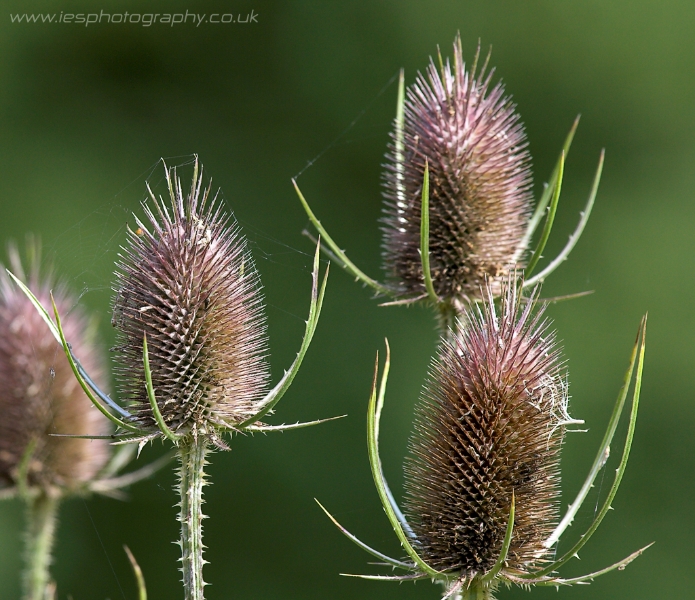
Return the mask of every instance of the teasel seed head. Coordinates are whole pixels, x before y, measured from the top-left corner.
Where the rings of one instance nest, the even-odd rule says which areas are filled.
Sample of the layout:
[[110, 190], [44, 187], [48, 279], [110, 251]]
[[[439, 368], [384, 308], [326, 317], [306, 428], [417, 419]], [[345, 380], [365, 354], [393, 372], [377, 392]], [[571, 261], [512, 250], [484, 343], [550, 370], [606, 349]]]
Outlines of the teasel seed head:
[[254, 404], [262, 397], [269, 378], [269, 370], [265, 358], [267, 346], [260, 280], [245, 239], [232, 216], [226, 213], [217, 197], [210, 198], [210, 184], [205, 188], [196, 160], [190, 192], [185, 196], [175, 168], [167, 170], [171, 206], [150, 192], [152, 205], [144, 205], [147, 223], [137, 220], [137, 230], [128, 232], [128, 244], [122, 249], [113, 304], [113, 324], [119, 333], [115, 350], [121, 398], [131, 404], [130, 409], [145, 426], [155, 426], [155, 419], [147, 395], [143, 361], [143, 340], [146, 335], [152, 380], [159, 410], [167, 426], [178, 435], [205, 436], [215, 443], [222, 444], [214, 433], [221, 428], [229, 429], [255, 414]]
[[486, 71], [487, 63], [476, 73], [477, 58], [469, 71], [463, 63], [460, 36], [454, 45], [454, 65], [446, 62], [439, 71], [432, 60], [425, 75], [419, 74], [416, 81], [407, 91], [404, 108], [403, 147], [401, 152], [397, 123], [385, 166], [384, 183], [385, 208], [383, 252], [386, 271], [401, 298], [424, 296], [426, 292], [420, 254], [421, 196], [426, 163], [429, 169], [430, 269], [435, 291], [439, 298], [458, 307], [464, 302], [479, 299], [486, 280], [497, 295], [509, 269], [520, 265], [524, 255], [523, 239], [532, 206], [532, 178], [525, 131], [510, 97], [506, 96], [502, 83], [492, 84], [494, 70]]
[[458, 331], [452, 338], [443, 341], [416, 417], [410, 457], [406, 463], [406, 514], [416, 536], [418, 552], [429, 565], [439, 570], [457, 570], [467, 577], [486, 574], [493, 567], [501, 552], [514, 495], [515, 514], [512, 538], [505, 565], [517, 574], [530, 572], [550, 558], [544, 543], [558, 522], [560, 490], [560, 453], [565, 425], [568, 421], [566, 376], [554, 335], [541, 311], [532, 311], [536, 296], [524, 301], [509, 276], [499, 312], [494, 306], [492, 289], [487, 286], [487, 302], [462, 314]]
[[[28, 298], [10, 279], [4, 267], [0, 264], [0, 487], [26, 484], [29, 489], [40, 488], [49, 493], [69, 492], [91, 481], [106, 463], [110, 455], [108, 443], [102, 439], [83, 439], [51, 436], [50, 434], [65, 434], [98, 436], [110, 433], [109, 423], [93, 406], [80, 387], [61, 348]], [[76, 306], [76, 300], [62, 284], [57, 284], [51, 273], [40, 273], [40, 247], [38, 242], [30, 239], [27, 245], [29, 253], [28, 272], [24, 271], [16, 245], [9, 245], [10, 269], [28, 284], [42, 303], [50, 306], [51, 289], [57, 305], [64, 317], [63, 327], [75, 351], [97, 382], [104, 383], [103, 357], [87, 318]], [[20, 465], [26, 464], [26, 481], [19, 482]]]

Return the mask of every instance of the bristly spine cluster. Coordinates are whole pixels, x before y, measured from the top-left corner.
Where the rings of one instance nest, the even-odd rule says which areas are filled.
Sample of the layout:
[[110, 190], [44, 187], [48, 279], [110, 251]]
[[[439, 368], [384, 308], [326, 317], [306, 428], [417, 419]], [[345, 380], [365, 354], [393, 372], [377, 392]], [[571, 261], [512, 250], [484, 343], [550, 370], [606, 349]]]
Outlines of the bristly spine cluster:
[[489, 298], [478, 310], [465, 313], [453, 338], [443, 340], [416, 416], [410, 458], [406, 463], [406, 514], [414, 532], [419, 553], [428, 564], [440, 571], [458, 571], [469, 579], [489, 573], [501, 553], [513, 498], [515, 502], [514, 530], [505, 565], [519, 574], [538, 568], [550, 552], [542, 543], [550, 536], [559, 519], [560, 479], [560, 453], [565, 425], [568, 421], [566, 376], [555, 336], [542, 316], [542, 309], [533, 313], [534, 299], [522, 299], [514, 284], [508, 284], [498, 313], [488, 287]]
[[147, 338], [153, 386], [157, 393], [157, 403], [165, 423], [175, 434], [208, 436], [211, 441], [221, 443], [213, 431], [220, 428], [228, 429], [255, 415], [255, 403], [263, 397], [269, 378], [269, 369], [265, 359], [267, 344], [260, 281], [245, 239], [231, 216], [225, 214], [216, 196], [210, 200], [210, 186], [202, 188], [202, 171], [199, 176], [196, 169], [188, 196], [184, 194], [174, 168], [167, 173], [171, 197], [170, 208], [151, 194], [153, 206], [144, 207], [148, 222], [137, 221], [137, 229], [129, 232], [129, 245], [123, 249], [117, 273], [117, 285], [113, 306], [113, 324], [119, 332], [116, 356], [121, 395], [145, 427], [155, 424], [147, 393], [143, 361], [143, 338]]
[[402, 130], [397, 120], [384, 175], [386, 205], [383, 231], [385, 268], [399, 298], [415, 298], [426, 294], [421, 255], [421, 200], [425, 170], [429, 168], [429, 257], [431, 277], [436, 295], [451, 304], [480, 299], [480, 291], [488, 279], [497, 290], [511, 268], [521, 265], [525, 248], [524, 237], [531, 211], [532, 200], [530, 158], [524, 129], [514, 105], [500, 81], [492, 86], [494, 70], [486, 71], [487, 63], [476, 73], [477, 59], [469, 71], [463, 62], [460, 36], [454, 44], [454, 63], [442, 64], [439, 70], [432, 60], [425, 75], [419, 74], [415, 83], [406, 92]]

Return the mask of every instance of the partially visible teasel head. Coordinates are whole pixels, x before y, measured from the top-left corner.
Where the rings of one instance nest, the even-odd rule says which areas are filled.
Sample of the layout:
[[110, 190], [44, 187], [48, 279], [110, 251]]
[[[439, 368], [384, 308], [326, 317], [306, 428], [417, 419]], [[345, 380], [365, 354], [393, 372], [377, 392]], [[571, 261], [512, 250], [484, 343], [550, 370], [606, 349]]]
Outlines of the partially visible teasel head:
[[[82, 439], [52, 436], [51, 434], [104, 435], [109, 433], [109, 423], [93, 406], [74, 377], [63, 350], [27, 296], [11, 282], [4, 266], [0, 265], [0, 488], [22, 486], [50, 493], [69, 492], [90, 482], [104, 466], [110, 454], [107, 441], [100, 439]], [[15, 245], [9, 245], [10, 268], [21, 279], [25, 280], [42, 303], [49, 305], [51, 289], [58, 309], [65, 315], [63, 326], [73, 346], [96, 381], [104, 382], [103, 357], [86, 317], [76, 306], [76, 300], [62, 284], [57, 284], [50, 272], [40, 273], [40, 248], [37, 242], [29, 241], [28, 246], [30, 256], [26, 274]]]
[[454, 62], [442, 64], [440, 70], [431, 59], [426, 75], [419, 74], [415, 83], [407, 89], [402, 132], [397, 121], [384, 175], [385, 199], [383, 254], [386, 271], [397, 296], [403, 300], [423, 298], [427, 295], [421, 256], [421, 201], [426, 164], [429, 170], [429, 264], [434, 291], [440, 300], [460, 310], [462, 303], [481, 299], [480, 291], [488, 280], [496, 295], [511, 268], [523, 266], [524, 240], [532, 205], [532, 176], [525, 132], [514, 104], [501, 83], [492, 84], [494, 70], [486, 71], [487, 63], [476, 73], [477, 59], [469, 70], [463, 62], [460, 36], [454, 44]]
[[128, 244], [122, 249], [113, 304], [113, 324], [119, 333], [115, 352], [121, 397], [142, 427], [152, 429], [156, 424], [147, 392], [143, 358], [143, 341], [146, 335], [153, 386], [163, 421], [175, 435], [203, 436], [218, 442], [214, 432], [220, 428], [229, 429], [253, 416], [267, 386], [269, 371], [265, 358], [267, 347], [260, 281], [245, 239], [233, 218], [225, 212], [217, 197], [210, 198], [210, 186], [205, 187], [196, 162], [190, 191], [184, 195], [175, 168], [167, 171], [171, 206], [151, 195], [152, 205], [144, 205], [148, 222], [137, 221], [137, 229], [129, 231]]
[[560, 492], [560, 450], [568, 417], [566, 376], [555, 338], [540, 310], [533, 314], [533, 300], [522, 300], [514, 284], [508, 284], [498, 313], [491, 296], [479, 311], [467, 311], [454, 337], [443, 341], [415, 418], [415, 429], [411, 442], [411, 456], [406, 464], [406, 514], [416, 536], [418, 552], [429, 565], [440, 571], [456, 570], [470, 579], [491, 571], [501, 552], [514, 496], [515, 508], [513, 535], [506, 559], [506, 567], [519, 575], [541, 567], [552, 552], [543, 544], [558, 523]]

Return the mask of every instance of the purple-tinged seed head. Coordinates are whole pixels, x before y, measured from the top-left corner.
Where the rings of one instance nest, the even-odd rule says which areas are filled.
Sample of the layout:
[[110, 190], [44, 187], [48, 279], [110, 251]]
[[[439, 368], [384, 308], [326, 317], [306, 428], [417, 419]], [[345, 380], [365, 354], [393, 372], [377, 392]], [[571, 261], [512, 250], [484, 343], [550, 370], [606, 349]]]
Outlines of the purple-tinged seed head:
[[512, 540], [505, 567], [523, 573], [533, 570], [550, 557], [543, 543], [557, 525], [560, 494], [560, 453], [565, 426], [568, 422], [566, 376], [554, 333], [540, 311], [533, 312], [534, 299], [522, 300], [510, 276], [505, 286], [500, 310], [494, 307], [490, 286], [487, 290], [488, 301], [466, 310], [452, 339], [443, 341], [433, 366], [417, 414], [406, 467], [406, 513], [416, 535], [418, 551], [432, 567], [442, 570], [455, 569], [471, 577], [489, 572], [500, 555], [510, 512], [512, 493], [515, 499], [515, 518]]
[[487, 280], [497, 295], [509, 270], [523, 265], [523, 239], [532, 206], [532, 178], [525, 131], [511, 99], [500, 82], [492, 85], [494, 69], [486, 73], [486, 64], [477, 74], [475, 65], [469, 71], [464, 64], [459, 36], [454, 44], [454, 64], [446, 63], [440, 72], [432, 60], [425, 75], [419, 74], [416, 81], [407, 91], [404, 108], [403, 161], [398, 160], [397, 133], [393, 134], [384, 175], [385, 205], [383, 251], [385, 268], [400, 297], [405, 299], [426, 294], [420, 256], [421, 195], [426, 160], [430, 176], [430, 235], [429, 239], [430, 269], [435, 291], [440, 298], [459, 307], [462, 302], [480, 299], [480, 291]]
[[115, 351], [121, 396], [144, 425], [154, 425], [154, 418], [146, 391], [143, 361], [143, 338], [146, 333], [153, 385], [159, 409], [168, 427], [176, 433], [208, 436], [215, 442], [218, 428], [228, 429], [254, 415], [256, 402], [263, 397], [269, 378], [269, 370], [266, 360], [267, 346], [260, 280], [245, 239], [233, 217], [225, 212], [217, 196], [210, 198], [210, 186], [204, 188], [197, 162], [189, 194], [184, 195], [175, 168], [167, 171], [171, 204], [152, 197], [152, 205], [144, 204], [146, 222], [137, 220], [137, 230], [128, 232], [128, 243], [122, 250], [118, 266], [112, 321], [118, 332], [118, 342]]
[[[7, 275], [4, 266], [0, 265], [0, 486], [16, 486], [20, 463], [28, 456], [27, 483], [29, 487], [56, 488], [66, 491], [79, 487], [94, 478], [107, 461], [110, 453], [107, 441], [49, 436], [49, 434], [106, 435], [111, 431], [108, 421], [91, 403], [75, 378], [61, 346], [55, 339], [32, 303]], [[80, 311], [74, 298], [62, 284], [57, 284], [51, 273], [39, 273], [40, 249], [37, 242], [30, 242], [28, 246], [30, 255], [28, 274], [24, 272], [17, 248], [9, 245], [10, 268], [14, 274], [26, 282], [44, 306], [51, 307], [50, 293], [52, 289], [58, 310], [63, 317], [63, 327], [75, 353], [96, 382], [102, 384], [105, 380], [103, 355], [85, 314]], [[33, 443], [33, 451], [28, 450]]]

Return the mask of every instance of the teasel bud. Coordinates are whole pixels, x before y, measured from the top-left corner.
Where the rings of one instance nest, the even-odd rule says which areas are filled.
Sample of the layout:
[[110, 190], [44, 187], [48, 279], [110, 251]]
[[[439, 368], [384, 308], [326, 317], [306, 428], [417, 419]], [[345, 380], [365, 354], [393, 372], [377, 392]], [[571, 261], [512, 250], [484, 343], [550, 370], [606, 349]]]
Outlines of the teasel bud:
[[260, 281], [246, 241], [232, 216], [224, 212], [216, 196], [210, 199], [210, 187], [204, 188], [196, 170], [189, 195], [185, 196], [174, 168], [169, 174], [171, 207], [153, 197], [153, 205], [145, 205], [146, 223], [138, 220], [136, 230], [129, 230], [129, 242], [120, 255], [113, 307], [113, 324], [119, 333], [115, 351], [121, 398], [130, 405], [130, 410], [145, 428], [157, 425], [147, 393], [143, 357], [143, 341], [146, 336], [153, 387], [157, 394], [158, 407], [165, 424], [176, 435], [200, 435], [224, 447], [214, 432], [220, 428], [229, 429], [257, 413], [256, 403], [264, 396], [269, 377], [269, 368], [266, 361], [267, 345]]
[[406, 463], [406, 515], [416, 537], [418, 552], [429, 565], [440, 571], [456, 570], [469, 579], [490, 572], [501, 553], [513, 502], [515, 503], [513, 533], [506, 557], [505, 567], [521, 575], [539, 568], [550, 556], [545, 543], [559, 521], [560, 479], [560, 452], [566, 423], [571, 422], [567, 410], [568, 399], [566, 377], [554, 333], [542, 317], [542, 309], [533, 313], [534, 298], [522, 300], [514, 284], [508, 284], [498, 313], [488, 286], [489, 299], [479, 311], [467, 311], [454, 337], [443, 340], [416, 414], [410, 457]]
[[492, 84], [494, 69], [487, 71], [487, 63], [477, 72], [477, 54], [471, 70], [463, 62], [460, 36], [454, 44], [454, 63], [441, 64], [440, 72], [431, 59], [426, 75], [419, 74], [416, 81], [407, 91], [402, 120], [397, 119], [384, 176], [385, 207], [383, 249], [384, 264], [396, 296], [404, 300], [425, 298], [429, 291], [423, 273], [421, 250], [422, 195], [425, 170], [429, 169], [429, 265], [433, 290], [439, 300], [461, 310], [462, 303], [481, 299], [481, 290], [488, 284], [497, 296], [509, 270], [522, 266], [532, 202], [532, 175], [525, 131], [511, 99], [500, 82]]
[[[56, 495], [63, 495], [83, 486], [95, 478], [110, 456], [107, 440], [55, 436], [50, 434], [71, 434], [89, 436], [102, 436], [110, 432], [109, 422], [92, 405], [75, 378], [62, 349], [27, 296], [11, 282], [3, 266], [0, 270], [0, 486], [19, 486]], [[76, 300], [63, 285], [58, 283], [50, 272], [39, 273], [40, 249], [38, 242], [30, 241], [28, 245], [30, 257], [27, 274], [23, 268], [16, 245], [9, 245], [10, 268], [22, 279], [26, 280], [41, 302], [50, 305], [51, 289], [56, 304], [65, 316], [64, 328], [73, 346], [96, 381], [104, 382], [103, 355], [85, 314], [76, 307]]]

